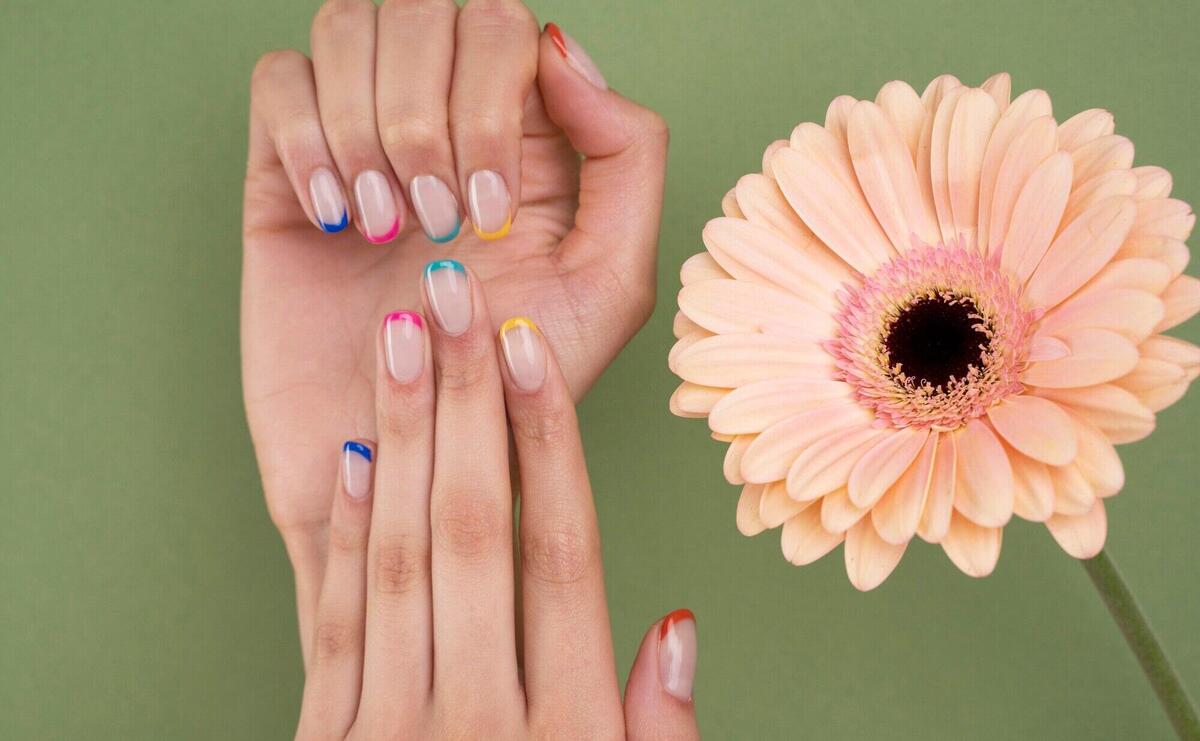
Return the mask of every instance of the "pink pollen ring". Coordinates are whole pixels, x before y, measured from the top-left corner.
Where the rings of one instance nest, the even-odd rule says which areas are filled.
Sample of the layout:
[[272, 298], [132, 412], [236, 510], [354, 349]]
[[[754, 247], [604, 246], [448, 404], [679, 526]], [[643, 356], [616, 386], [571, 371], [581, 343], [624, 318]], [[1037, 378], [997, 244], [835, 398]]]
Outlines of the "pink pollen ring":
[[392, 226], [388, 232], [380, 236], [366, 235], [366, 237], [372, 244], [382, 244], [390, 241], [396, 237], [400, 229], [400, 221], [398, 216], [394, 221]]

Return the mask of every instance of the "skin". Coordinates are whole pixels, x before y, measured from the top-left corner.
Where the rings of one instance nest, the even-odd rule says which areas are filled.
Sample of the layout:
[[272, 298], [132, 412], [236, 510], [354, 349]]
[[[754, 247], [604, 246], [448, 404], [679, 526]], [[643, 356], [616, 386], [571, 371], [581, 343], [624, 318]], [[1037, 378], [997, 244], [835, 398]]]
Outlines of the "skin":
[[[340, 480], [332, 489], [331, 550], [319, 599], [297, 738], [512, 739], [698, 739], [693, 702], [669, 694], [658, 679], [659, 623], [649, 629], [631, 673], [623, 706], [617, 683], [604, 590], [599, 534], [570, 388], [542, 337], [534, 338], [545, 353], [545, 381], [535, 389], [518, 387], [496, 341], [480, 279], [471, 276], [472, 324], [454, 337], [429, 320], [423, 333], [424, 366], [415, 379], [398, 382], [388, 374], [383, 331], [373, 333], [378, 440], [359, 440], [375, 452], [371, 493], [354, 499]], [[521, 487], [520, 558], [514, 559], [512, 494], [509, 469], [509, 428]]]
[[[295, 572], [301, 635], [309, 635], [330, 549], [329, 523], [338, 465], [328, 453], [349, 438], [377, 438], [375, 326], [393, 308], [420, 305], [417, 276], [428, 261], [449, 256], [469, 265], [498, 317], [526, 314], [536, 322], [559, 358], [569, 396], [577, 401], [647, 318], [654, 304], [655, 260], [667, 142], [666, 126], [658, 115], [589, 82], [567, 64], [525, 6], [515, 0], [469, 0], [460, 10], [452, 0], [387, 0], [378, 8], [368, 0], [328, 0], [312, 24], [313, 61], [296, 51], [269, 52], [253, 71], [248, 165], [245, 185], [242, 314], [243, 385], [247, 414], [271, 517], [281, 533]], [[464, 194], [470, 174], [484, 168], [502, 173], [512, 194], [514, 221], [510, 234], [497, 241], [481, 241], [466, 225], [456, 241], [439, 246], [426, 239], [412, 210], [406, 183], [416, 174], [434, 174], [446, 181], [466, 213]], [[407, 216], [398, 237], [383, 246], [367, 242], [354, 206], [354, 180], [364, 169], [383, 172]], [[350, 208], [351, 228], [333, 235], [319, 230], [309, 192], [309, 177], [322, 166], [339, 176]]]

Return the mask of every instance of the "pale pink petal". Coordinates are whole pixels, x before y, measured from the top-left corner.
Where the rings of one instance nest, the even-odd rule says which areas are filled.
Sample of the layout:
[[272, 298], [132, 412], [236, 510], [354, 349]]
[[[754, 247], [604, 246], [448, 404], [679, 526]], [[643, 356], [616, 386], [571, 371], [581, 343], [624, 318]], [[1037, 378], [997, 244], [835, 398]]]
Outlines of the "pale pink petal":
[[729, 334], [702, 338], [687, 346], [676, 355], [671, 366], [672, 371], [683, 379], [697, 384], [726, 388], [734, 388], [754, 382], [789, 376], [802, 376], [816, 380], [832, 378], [833, 366], [831, 357], [815, 342], [805, 343], [791, 337], [760, 334]]
[[875, 102], [887, 115], [900, 134], [910, 152], [910, 158], [915, 158], [926, 113], [919, 97], [910, 85], [902, 81], [892, 81], [883, 86], [877, 94]]
[[700, 281], [732, 277], [706, 252], [702, 252], [687, 259], [681, 267], [680, 275], [681, 285], [686, 286]]
[[869, 512], [869, 508], [860, 508], [852, 503], [844, 486], [822, 498], [820, 507], [822, 527], [833, 533], [844, 533], [860, 521]]
[[723, 472], [726, 479], [730, 484], [738, 485], [746, 483], [741, 474], [741, 461], [746, 451], [757, 435], [739, 435], [733, 437], [726, 452], [723, 463]]
[[760, 226], [764, 226], [790, 242], [832, 274], [840, 276], [849, 281], [854, 274], [839, 258], [820, 242], [787, 202], [774, 179], [765, 175], [751, 174], [742, 177], [739, 181], [736, 190], [747, 220]]
[[1067, 151], [1072, 151], [1083, 145], [1098, 139], [1112, 134], [1115, 126], [1112, 114], [1107, 111], [1099, 109], [1091, 109], [1080, 112], [1063, 123], [1059, 128], [1059, 136], [1060, 146]]
[[726, 217], [735, 218], [744, 218], [744, 215], [737, 200], [735, 190], [730, 190], [723, 196], [721, 204], [722, 212]]
[[863, 192], [879, 222], [898, 252], [904, 252], [911, 245], [914, 234], [926, 244], [935, 244], [938, 240], [938, 227], [930, 207], [922, 197], [911, 153], [899, 132], [876, 104], [862, 100], [850, 115], [848, 137], [850, 155]]
[[824, 243], [850, 265], [864, 274], [869, 274], [896, 255], [867, 203], [854, 174], [848, 151], [839, 141], [822, 128], [812, 124], [801, 124], [793, 134], [790, 148], [777, 153], [773, 162], [774, 170], [784, 195], [805, 223]]
[[1095, 489], [1083, 474], [1081, 469], [1073, 464], [1061, 467], [1049, 467], [1052, 482], [1055, 492], [1054, 510], [1056, 514], [1078, 515], [1083, 514], [1091, 508], [1096, 498]]
[[1061, 337], [1071, 350], [1071, 355], [1060, 359], [1031, 364], [1021, 375], [1022, 382], [1035, 386], [1051, 388], [1066, 388], [1090, 386], [1104, 383], [1123, 376], [1134, 368], [1138, 360], [1137, 348], [1130, 340], [1115, 332], [1103, 329], [1079, 329]]
[[1142, 166], [1131, 169], [1138, 179], [1138, 185], [1135, 197], [1138, 201], [1169, 197], [1173, 188], [1173, 178], [1167, 170], [1156, 166]]
[[1150, 235], [1163, 236], [1185, 242], [1191, 234], [1196, 218], [1189, 204], [1176, 199], [1155, 199], [1137, 202], [1138, 215], [1131, 233], [1139, 236]]
[[962, 96], [955, 110], [948, 141], [947, 162], [948, 189], [955, 233], [964, 237], [969, 245], [975, 243], [978, 220], [979, 186], [984, 157], [993, 130], [999, 117], [999, 110], [992, 96], [981, 90], [972, 90]]
[[678, 358], [692, 346], [701, 340], [706, 338], [713, 337], [713, 333], [707, 331], [699, 328], [698, 330], [680, 337], [672, 347], [668, 354], [668, 367], [672, 372], [676, 372], [678, 365]]
[[1030, 177], [1044, 162], [1056, 153], [1056, 127], [1053, 119], [1047, 115], [1031, 120], [1004, 152], [997, 171], [990, 199], [991, 211], [988, 221], [988, 234], [987, 245], [990, 253], [996, 253], [1005, 245], [1008, 231], [1016, 204]]
[[1096, 499], [1088, 513], [1076, 516], [1056, 515], [1046, 521], [1047, 528], [1063, 550], [1070, 555], [1078, 559], [1090, 559], [1099, 554], [1105, 543], [1107, 531], [1106, 512], [1104, 502]]
[[886, 431], [868, 427], [857, 427], [836, 432], [816, 441], [799, 454], [787, 474], [787, 488], [790, 496], [799, 501], [807, 501], [818, 498], [845, 486], [849, 480], [851, 472], [862, 456], [880, 438], [885, 435]]
[[955, 509], [972, 521], [985, 527], [1003, 527], [1013, 514], [1013, 478], [1011, 466], [1003, 446], [989, 426], [978, 419], [972, 419], [966, 426], [955, 432], [958, 459], [956, 489], [954, 504]]
[[670, 400], [670, 410], [678, 416], [693, 418], [704, 417], [709, 413], [718, 400], [729, 393], [728, 389], [716, 388], [689, 383], [685, 381], [676, 389]]
[[1147, 339], [1139, 346], [1139, 350], [1143, 357], [1158, 359], [1175, 364], [1188, 371], [1190, 376], [1200, 370], [1200, 348], [1190, 342], [1167, 336], [1159, 335]]
[[[1095, 204], [1115, 196], [1134, 196], [1137, 185], [1137, 177], [1130, 169], [1119, 169], [1106, 172], [1087, 181], [1076, 181], [1063, 215], [1063, 223], [1069, 223]], [[1136, 233], [1136, 220], [1134, 230]]]
[[1131, 257], [1113, 260], [1078, 292], [1074, 295], [1077, 298], [1092, 292], [1105, 292], [1111, 289], [1132, 289], [1158, 296], [1164, 291], [1174, 276], [1171, 269], [1164, 263], [1156, 259]]
[[759, 517], [759, 505], [765, 486], [761, 484], [746, 484], [743, 488], [737, 505], [736, 516], [736, 523], [739, 531], [746, 536], [754, 536], [764, 531], [766, 526]]
[[1076, 424], [1079, 443], [1079, 452], [1074, 464], [1091, 486], [1096, 496], [1103, 498], [1115, 495], [1123, 488], [1125, 481], [1123, 465], [1113, 445], [1099, 428], [1079, 416], [1075, 416], [1072, 421]]
[[1050, 118], [1052, 110], [1049, 96], [1042, 90], [1030, 90], [1018, 97], [1001, 115], [989, 141], [980, 177], [979, 220], [977, 233], [981, 248], [987, 249], [990, 236], [990, 223], [994, 195], [1001, 164], [1017, 136], [1024, 132], [1036, 118], [1046, 117], [1048, 126], [1053, 129], [1053, 122]]
[[1119, 386], [1134, 393], [1187, 382], [1187, 372], [1180, 366], [1166, 361], [1149, 358], [1143, 356], [1132, 372], [1113, 382]]
[[743, 280], [728, 279], [704, 281], [683, 287], [678, 295], [678, 306], [688, 317], [703, 328], [718, 334], [764, 332], [776, 328], [784, 329], [790, 335], [830, 336], [836, 329], [835, 317], [828, 311], [796, 296], [796, 294], [774, 286], [758, 284]]
[[1058, 231], [1071, 188], [1071, 163], [1068, 155], [1061, 152], [1050, 157], [1031, 173], [1013, 207], [1011, 223], [1003, 230], [998, 229], [999, 225], [993, 221], [989, 247], [993, 255], [999, 250], [1002, 268], [1022, 283], [1032, 275], [1044, 257]]
[[1048, 467], [1043, 463], [1027, 457], [1014, 450], [1007, 450], [1013, 471], [1014, 483], [1014, 514], [1026, 520], [1042, 522], [1052, 515], [1055, 497], [1054, 490]]
[[897, 430], [886, 436], [865, 452], [851, 471], [848, 482], [848, 492], [852, 502], [859, 507], [869, 507], [875, 504], [912, 464], [924, 445], [929, 433], [927, 429], [906, 428]]
[[881, 539], [874, 529], [869, 519], [863, 519], [847, 532], [844, 553], [847, 573], [852, 584], [861, 591], [866, 592], [878, 587], [895, 569], [904, 553], [907, 545], [893, 545]]
[[946, 535], [940, 543], [949, 558], [961, 571], [969, 576], [979, 578], [991, 575], [998, 560], [1001, 548], [1002, 532], [1000, 528], [983, 527], [955, 512]]
[[759, 518], [769, 529], [781, 526], [785, 522], [812, 504], [811, 502], [799, 502], [789, 497], [782, 481], [777, 481], [766, 485], [761, 496], [759, 508]]
[[871, 414], [857, 404], [851, 403], [832, 403], [824, 407], [805, 412], [775, 424], [763, 431], [749, 447], [742, 461], [742, 474], [747, 481], [766, 483], [785, 479], [789, 469], [799, 454], [810, 445], [825, 436], [846, 428], [868, 426], [872, 420]]
[[930, 115], [934, 113], [947, 93], [963, 86], [958, 78], [950, 74], [943, 74], [933, 79], [922, 93], [921, 100]]
[[760, 432], [773, 424], [796, 414], [827, 403], [832, 400], [850, 398], [851, 388], [843, 382], [830, 380], [811, 380], [803, 378], [781, 378], [745, 385], [730, 392], [710, 410], [709, 425], [713, 430], [729, 434], [743, 434]]
[[[957, 238], [950, 195], [949, 162], [950, 143], [955, 115], [959, 102], [971, 92], [970, 88], [961, 87], [949, 90], [931, 117], [932, 124], [927, 140], [923, 133], [922, 148], [918, 155], [918, 175], [929, 178], [931, 193], [943, 241], [948, 244]], [[928, 167], [922, 172], [922, 166]]]
[[1124, 389], [1112, 384], [1104, 384], [1085, 388], [1037, 389], [1038, 395], [1055, 400], [1101, 429], [1112, 443], [1121, 444], [1137, 441], [1149, 435], [1155, 427], [1155, 415], [1136, 396]]
[[871, 510], [873, 524], [882, 539], [897, 545], [907, 543], [916, 532], [932, 480], [934, 463], [941, 433], [933, 433], [928, 436], [917, 458], [908, 469]]
[[1151, 390], [1138, 392], [1136, 395], [1140, 402], [1149, 409], [1155, 412], [1161, 411], [1179, 401], [1186, 393], [1190, 385], [1190, 381], [1157, 388]]
[[1029, 305], [1048, 309], [1059, 303], [1086, 283], [1109, 262], [1129, 233], [1136, 211], [1133, 200], [1127, 197], [1117, 197], [1098, 203], [1066, 227], [1053, 242], [1027, 284], [1023, 295]]
[[1069, 415], [1054, 402], [1038, 397], [1027, 395], [1014, 395], [988, 410], [988, 417], [995, 429], [1013, 448], [1031, 458], [1052, 465], [1064, 465], [1074, 460], [1077, 453], [1077, 442], [1074, 425]]
[[845, 144], [847, 139], [847, 125], [851, 111], [857, 102], [856, 98], [846, 95], [840, 95], [833, 99], [827, 109], [825, 123], [825, 129]]
[[767, 228], [747, 221], [719, 218], [708, 222], [703, 231], [702, 237], [707, 248], [719, 265], [734, 278], [760, 284], [773, 285], [789, 290], [813, 305], [829, 309], [835, 306], [834, 290], [848, 274], [833, 267], [834, 262], [817, 250], [806, 251]]
[[1070, 355], [1071, 350], [1062, 340], [1049, 336], [1035, 336], [1030, 343], [1030, 349], [1027, 362], [1038, 362], [1059, 359]]
[[1118, 333], [1136, 343], [1148, 337], [1164, 316], [1163, 302], [1154, 295], [1144, 291], [1128, 289], [1092, 290], [1080, 293], [1055, 308], [1043, 318], [1037, 331], [1039, 335], [1067, 336], [1078, 330], [1089, 328], [1107, 329]]
[[719, 442], [732, 443], [736, 436], [728, 435], [720, 434], [722, 433], [710, 432], [710, 438]]
[[989, 94], [995, 102], [999, 111], [1003, 113], [1009, 106], [1011, 94], [1011, 77], [1006, 71], [990, 76], [980, 87]]
[[1179, 275], [1166, 289], [1162, 295], [1162, 299], [1165, 311], [1163, 318], [1154, 330], [1160, 332], [1170, 329], [1188, 320], [1200, 312], [1200, 279], [1187, 275]]
[[773, 160], [775, 153], [789, 145], [788, 139], [781, 139], [773, 142], [765, 149], [762, 159], [762, 170], [763, 174], [773, 179], [774, 175], [771, 166], [771, 161]]
[[686, 335], [699, 331], [703, 331], [701, 327], [691, 320], [681, 311], [677, 311], [673, 321], [673, 333], [676, 339], [680, 339]]
[[940, 435], [938, 447], [936, 451], [929, 489], [917, 531], [921, 538], [930, 543], [937, 543], [945, 536], [951, 517], [954, 500], [956, 496], [957, 468], [957, 440], [955, 434], [945, 433]]
[[1105, 172], [1116, 169], [1129, 169], [1132, 165], [1134, 154], [1133, 144], [1127, 138], [1117, 135], [1110, 135], [1089, 142], [1071, 150], [1075, 166], [1075, 178], [1077, 182], [1085, 182]]
[[1117, 258], [1154, 260], [1162, 263], [1168, 270], [1168, 280], [1183, 273], [1190, 261], [1190, 252], [1187, 246], [1181, 241], [1155, 235], [1129, 236], [1115, 256]]
[[825, 555], [843, 541], [845, 535], [838, 533], [830, 533], [822, 527], [820, 519], [820, 507], [813, 506], [807, 508], [784, 524], [781, 539], [781, 545], [784, 555], [792, 564], [800, 566], [812, 563]]

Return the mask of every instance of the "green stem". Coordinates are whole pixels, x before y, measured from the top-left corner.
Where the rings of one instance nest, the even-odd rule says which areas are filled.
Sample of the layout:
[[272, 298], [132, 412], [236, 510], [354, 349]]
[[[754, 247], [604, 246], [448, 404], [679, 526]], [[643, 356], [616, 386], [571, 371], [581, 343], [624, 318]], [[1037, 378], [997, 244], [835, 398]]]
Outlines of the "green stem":
[[1095, 557], [1081, 562], [1141, 666], [1179, 738], [1185, 741], [1200, 741], [1200, 719], [1193, 704], [1133, 594], [1114, 563], [1104, 550]]

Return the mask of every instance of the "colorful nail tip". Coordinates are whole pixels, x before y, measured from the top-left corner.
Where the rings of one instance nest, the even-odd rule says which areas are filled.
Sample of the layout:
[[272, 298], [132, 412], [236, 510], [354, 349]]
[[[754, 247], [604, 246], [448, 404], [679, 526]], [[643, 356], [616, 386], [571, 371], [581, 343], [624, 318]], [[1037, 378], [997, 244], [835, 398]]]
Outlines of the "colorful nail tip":
[[335, 233], [343, 231], [349, 225], [349, 217], [347, 211], [343, 211], [340, 221], [333, 223], [329, 223], [322, 221], [319, 222], [321, 229], [327, 233]]
[[399, 218], [395, 219], [391, 228], [385, 234], [376, 236], [371, 235], [367, 235], [367, 240], [374, 244], [383, 244], [389, 242], [397, 236], [400, 230], [401, 224]]
[[511, 217], [509, 217], [500, 229], [490, 232], [484, 232], [477, 225], [472, 225], [475, 233], [478, 237], [486, 241], [494, 241], [502, 238], [508, 235], [511, 230], [512, 224]]
[[443, 244], [448, 243], [456, 239], [459, 235], [461, 230], [462, 222], [461, 220], [457, 220], [452, 230], [445, 235], [441, 236], [436, 236], [426, 233], [427, 238], [432, 242], [438, 244]]
[[538, 332], [536, 324], [527, 318], [523, 317], [515, 317], [509, 319], [503, 323], [500, 329], [500, 334], [502, 335], [518, 327], [525, 328]]
[[372, 461], [372, 453], [369, 447], [361, 443], [354, 441], [346, 441], [343, 447], [343, 452], [357, 454], [369, 462]]
[[561, 30], [557, 24], [550, 22], [546, 24], [545, 29], [559, 53], [565, 59], [568, 55], [566, 43]]
[[419, 328], [423, 328], [424, 324], [421, 315], [410, 311], [400, 311], [389, 314], [385, 319], [385, 324], [389, 324], [395, 321], [407, 321]]
[[676, 610], [666, 616], [661, 623], [660, 632], [660, 639], [665, 638], [672, 626], [680, 622], [689, 620], [695, 622], [694, 614], [687, 608]]
[[455, 260], [436, 260], [431, 262], [427, 265], [425, 271], [427, 275], [437, 271], [444, 270], [452, 270], [461, 273], [466, 273], [465, 267], [459, 262]]

